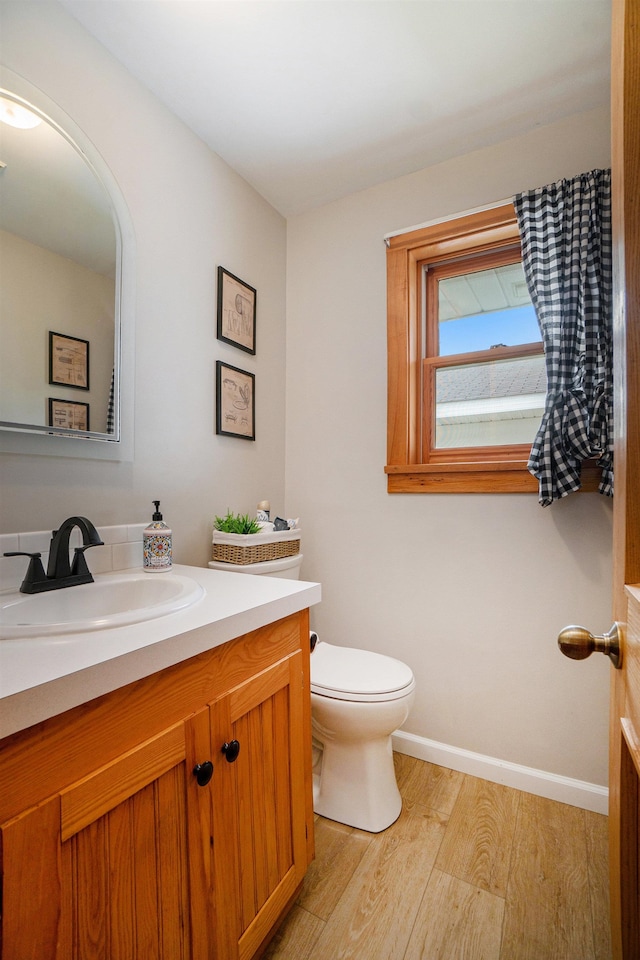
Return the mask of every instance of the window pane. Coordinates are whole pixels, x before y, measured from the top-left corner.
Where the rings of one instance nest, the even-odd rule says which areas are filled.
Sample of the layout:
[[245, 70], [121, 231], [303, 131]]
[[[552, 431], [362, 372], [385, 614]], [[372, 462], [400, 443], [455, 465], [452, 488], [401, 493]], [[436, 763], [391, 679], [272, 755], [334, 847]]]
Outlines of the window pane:
[[443, 356], [489, 349], [495, 346], [510, 346], [541, 341], [540, 332], [535, 312], [528, 293], [522, 265], [517, 263], [442, 279], [438, 285], [439, 307], [439, 355]]
[[546, 377], [544, 356], [510, 359], [436, 369], [436, 419], [435, 448], [466, 447], [527, 443], [533, 442], [544, 410], [546, 390]]

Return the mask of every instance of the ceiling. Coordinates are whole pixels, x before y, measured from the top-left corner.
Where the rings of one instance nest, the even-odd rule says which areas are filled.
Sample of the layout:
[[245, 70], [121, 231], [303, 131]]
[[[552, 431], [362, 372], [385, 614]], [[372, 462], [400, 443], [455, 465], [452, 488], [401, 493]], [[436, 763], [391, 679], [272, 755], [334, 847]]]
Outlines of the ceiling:
[[503, 140], [576, 113], [609, 104], [610, 0], [59, 0], [65, 7], [132, 73], [285, 216], [291, 216], [359, 190]]

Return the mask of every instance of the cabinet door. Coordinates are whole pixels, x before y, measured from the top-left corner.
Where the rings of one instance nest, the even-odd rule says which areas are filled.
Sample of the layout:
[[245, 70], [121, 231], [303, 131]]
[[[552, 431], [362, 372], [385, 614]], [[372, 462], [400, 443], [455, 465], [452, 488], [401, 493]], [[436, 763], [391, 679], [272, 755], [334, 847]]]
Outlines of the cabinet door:
[[[216, 892], [216, 931], [219, 960], [247, 960], [252, 957], [294, 894], [307, 868], [304, 764], [305, 750], [311, 747], [303, 705], [302, 653], [296, 652], [238, 686], [211, 704], [212, 746], [218, 757], [213, 783], [214, 809], [214, 861]], [[233, 760], [235, 741], [240, 745], [237, 757]]]
[[2, 923], [2, 960], [188, 960], [203, 960], [210, 955], [211, 867], [211, 789], [199, 787], [192, 772], [196, 762], [211, 758], [207, 710], [184, 723], [177, 724], [76, 783], [53, 798], [2, 826], [3, 900]]

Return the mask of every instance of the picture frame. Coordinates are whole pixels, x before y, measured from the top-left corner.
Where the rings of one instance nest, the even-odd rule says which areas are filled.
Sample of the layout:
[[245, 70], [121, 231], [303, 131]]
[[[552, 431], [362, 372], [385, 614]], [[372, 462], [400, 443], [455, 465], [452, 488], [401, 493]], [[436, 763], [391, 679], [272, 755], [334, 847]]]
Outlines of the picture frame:
[[237, 437], [249, 440], [255, 440], [255, 374], [230, 365], [223, 361], [216, 361], [216, 434]]
[[89, 341], [68, 335], [49, 331], [49, 384], [74, 388], [88, 391], [90, 387], [89, 376]]
[[49, 426], [67, 430], [77, 430], [90, 431], [90, 403], [71, 401], [50, 397], [48, 401], [49, 411], [48, 422]]
[[218, 265], [217, 300], [217, 338], [253, 355], [256, 355], [256, 314], [257, 290]]

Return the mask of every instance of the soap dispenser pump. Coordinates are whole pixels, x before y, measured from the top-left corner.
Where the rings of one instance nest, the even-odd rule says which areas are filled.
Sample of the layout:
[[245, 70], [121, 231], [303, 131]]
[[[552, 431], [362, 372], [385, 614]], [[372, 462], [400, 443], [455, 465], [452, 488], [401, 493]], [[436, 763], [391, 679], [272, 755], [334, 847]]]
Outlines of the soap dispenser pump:
[[172, 531], [164, 521], [160, 509], [160, 500], [154, 500], [155, 511], [152, 516], [152, 522], [143, 530], [143, 569], [148, 572], [160, 572], [170, 570], [172, 566]]

